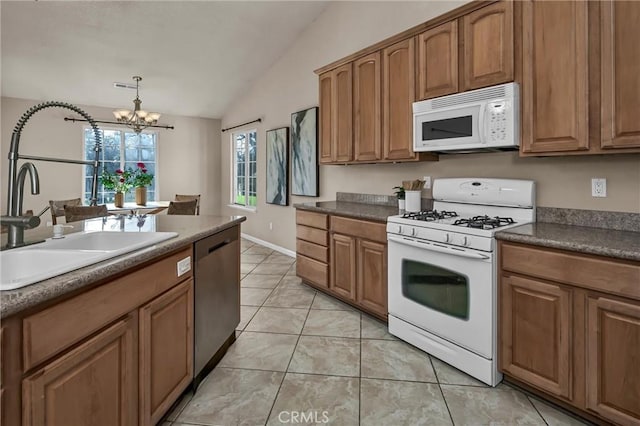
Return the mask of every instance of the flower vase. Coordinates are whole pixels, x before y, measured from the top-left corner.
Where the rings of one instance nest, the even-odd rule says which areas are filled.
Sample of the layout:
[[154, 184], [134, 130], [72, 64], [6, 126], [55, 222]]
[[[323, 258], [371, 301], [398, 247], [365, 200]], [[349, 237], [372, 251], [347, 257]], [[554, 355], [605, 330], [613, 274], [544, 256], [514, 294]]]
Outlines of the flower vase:
[[145, 206], [147, 202], [147, 188], [145, 187], [136, 187], [135, 190], [135, 201], [137, 205]]
[[115, 195], [114, 199], [114, 203], [115, 207], [119, 207], [119, 208], [123, 207], [124, 203], [124, 193], [120, 192], [116, 192]]

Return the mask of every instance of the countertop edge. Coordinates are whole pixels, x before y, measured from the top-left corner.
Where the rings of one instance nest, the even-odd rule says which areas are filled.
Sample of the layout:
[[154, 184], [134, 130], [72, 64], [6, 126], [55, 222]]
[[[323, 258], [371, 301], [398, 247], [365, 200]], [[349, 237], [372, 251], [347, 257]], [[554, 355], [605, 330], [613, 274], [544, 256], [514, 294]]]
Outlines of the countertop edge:
[[581, 254], [589, 254], [613, 258], [623, 260], [640, 261], [640, 252], [601, 246], [597, 246], [571, 241], [551, 240], [546, 238], [538, 237], [531, 235], [524, 235], [519, 233], [509, 232], [517, 229], [517, 227], [510, 230], [500, 231], [495, 234], [496, 239], [506, 241], [526, 244], [563, 250]]
[[[334, 208], [316, 206], [312, 206], [307, 204], [294, 204], [293, 207], [300, 210], [324, 213], [339, 216], [374, 221], [382, 223], [386, 223], [387, 219], [391, 214], [383, 217], [379, 215], [362, 212], [355, 213]], [[397, 215], [397, 208], [383, 205], [367, 204], [363, 204], [363, 208], [374, 206], [374, 207], [394, 209]], [[358, 203], [342, 202], [340, 203], [355, 204], [362, 204]]]
[[[21, 289], [1, 291], [0, 319], [4, 319], [48, 301], [52, 299], [60, 297], [96, 283], [120, 275], [124, 272], [152, 260], [174, 252], [204, 238], [245, 222], [247, 217], [241, 216], [227, 221], [227, 223], [183, 236], [179, 235], [173, 238], [143, 249], [132, 252], [69, 272], [25, 287]], [[30, 289], [30, 294], [22, 294], [25, 288]]]

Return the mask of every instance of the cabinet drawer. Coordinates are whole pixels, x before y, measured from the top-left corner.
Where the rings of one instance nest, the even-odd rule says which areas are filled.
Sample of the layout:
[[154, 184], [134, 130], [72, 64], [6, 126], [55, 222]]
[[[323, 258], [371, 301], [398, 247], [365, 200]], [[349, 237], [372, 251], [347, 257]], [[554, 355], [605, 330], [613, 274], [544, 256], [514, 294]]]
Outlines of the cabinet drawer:
[[331, 216], [331, 230], [338, 233], [355, 236], [365, 239], [380, 242], [385, 244], [387, 240], [386, 229], [386, 224], [360, 220], [335, 216]]
[[299, 277], [323, 287], [328, 287], [328, 265], [298, 254], [296, 264], [296, 272]]
[[325, 214], [299, 210], [296, 210], [296, 224], [309, 226], [311, 227], [323, 229], [328, 229], [328, 216]]
[[192, 249], [188, 248], [143, 268], [25, 318], [23, 322], [23, 358], [25, 371], [78, 342], [87, 336], [119, 318], [182, 281], [191, 277], [191, 271], [178, 277], [176, 263], [192, 254]]
[[324, 246], [328, 246], [328, 232], [326, 231], [301, 225], [297, 225], [297, 238], [303, 240], [314, 243]]
[[602, 257], [575, 254], [549, 249], [537, 248], [507, 243], [502, 243], [500, 252], [502, 269], [527, 275], [588, 288], [605, 292], [633, 298], [640, 299], [640, 263], [628, 261], [618, 261]]
[[297, 254], [306, 256], [319, 261], [327, 263], [328, 261], [328, 247], [323, 246], [309, 242], [303, 240], [297, 239], [296, 244], [296, 250]]

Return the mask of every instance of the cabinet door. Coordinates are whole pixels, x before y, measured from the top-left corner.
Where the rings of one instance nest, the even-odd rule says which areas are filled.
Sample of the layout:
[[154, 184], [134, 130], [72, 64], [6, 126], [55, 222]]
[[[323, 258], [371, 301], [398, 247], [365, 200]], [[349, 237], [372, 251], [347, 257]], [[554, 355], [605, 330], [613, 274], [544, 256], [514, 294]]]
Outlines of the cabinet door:
[[640, 147], [640, 48], [638, 44], [640, 37], [640, 2], [634, 1], [607, 1], [600, 3], [601, 14], [601, 139], [602, 148], [627, 148]]
[[354, 93], [354, 151], [354, 161], [376, 161], [381, 159], [381, 69], [380, 52], [374, 52], [354, 62], [354, 73], [353, 77]]
[[329, 163], [334, 162], [332, 124], [332, 112], [333, 94], [332, 89], [333, 73], [330, 71], [319, 76], [319, 137], [320, 145], [319, 150], [320, 154], [319, 159], [320, 163]]
[[587, 390], [587, 409], [592, 410], [616, 424], [627, 425], [636, 425], [640, 423], [640, 361], [638, 357], [640, 353], [640, 305], [636, 302], [624, 302], [604, 297], [593, 296], [588, 298], [587, 313], [587, 366], [586, 370]]
[[458, 92], [458, 21], [451, 21], [429, 30], [417, 36], [418, 52], [417, 74], [418, 78], [418, 99], [426, 99]]
[[522, 114], [522, 151], [529, 153], [541, 153], [588, 150], [588, 67], [587, 2], [561, 1], [527, 1], [522, 4], [523, 48]]
[[44, 425], [57, 426], [80, 425], [105, 426], [138, 424], [137, 413], [137, 364], [136, 325], [133, 315], [113, 325], [23, 380], [23, 425]]
[[462, 91], [474, 89], [514, 81], [514, 67], [513, 10], [513, 3], [509, 1], [502, 1], [475, 11], [462, 17], [463, 29], [463, 55], [462, 59], [463, 86]]
[[334, 233], [331, 237], [331, 272], [330, 289], [335, 293], [348, 299], [356, 301], [356, 240], [352, 237]]
[[391, 160], [412, 159], [416, 157], [413, 148], [413, 135], [412, 104], [415, 100], [415, 60], [414, 39], [412, 38], [397, 43], [384, 49], [382, 53], [383, 71], [383, 137], [384, 159]]
[[572, 291], [560, 286], [531, 279], [507, 275], [503, 275], [501, 281], [500, 323], [501, 327], [501, 367], [503, 371], [515, 377], [565, 399], [571, 400], [572, 396], [571, 381], [572, 373], [570, 332], [572, 328], [571, 320], [572, 302]]
[[348, 63], [338, 68], [333, 71], [332, 106], [333, 143], [334, 161], [339, 162], [345, 162], [353, 160], [353, 132], [352, 125], [353, 123], [352, 64]]
[[365, 308], [383, 317], [387, 317], [387, 262], [386, 245], [365, 240], [358, 240], [357, 247], [357, 301]]
[[193, 378], [193, 280], [189, 279], [155, 299], [140, 309], [140, 331], [139, 335], [140, 361], [140, 425], [155, 425], [187, 386]]

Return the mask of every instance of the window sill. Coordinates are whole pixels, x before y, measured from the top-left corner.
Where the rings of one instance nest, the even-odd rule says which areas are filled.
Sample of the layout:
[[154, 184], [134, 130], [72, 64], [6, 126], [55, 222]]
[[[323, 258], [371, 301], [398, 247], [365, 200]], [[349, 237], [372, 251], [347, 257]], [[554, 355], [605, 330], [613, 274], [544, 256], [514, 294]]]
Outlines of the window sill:
[[247, 207], [236, 204], [228, 204], [227, 207], [234, 208], [240, 210], [246, 211], [254, 213], [257, 213], [257, 208], [255, 207]]

